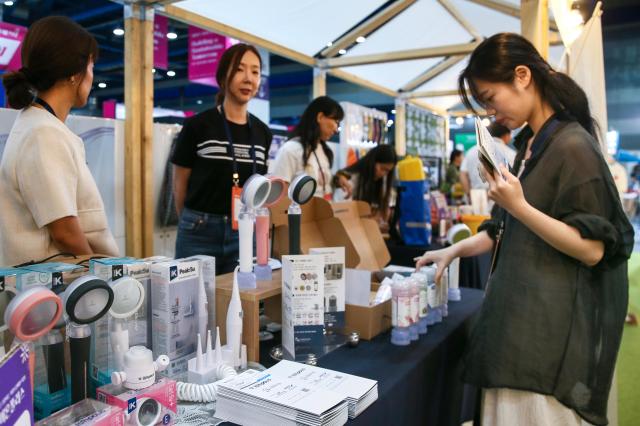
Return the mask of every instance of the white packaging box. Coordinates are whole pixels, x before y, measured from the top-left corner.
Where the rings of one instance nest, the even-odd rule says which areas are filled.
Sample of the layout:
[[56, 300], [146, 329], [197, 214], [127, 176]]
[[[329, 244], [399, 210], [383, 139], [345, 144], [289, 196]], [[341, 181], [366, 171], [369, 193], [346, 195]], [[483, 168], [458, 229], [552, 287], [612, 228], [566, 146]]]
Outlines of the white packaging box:
[[345, 251], [344, 247], [332, 247], [328, 248], [309, 248], [309, 255], [322, 255], [324, 259], [324, 318], [325, 326], [329, 328], [343, 328], [345, 325], [345, 305], [346, 301], [345, 278]]
[[285, 351], [293, 358], [310, 353], [316, 353], [323, 344], [324, 316], [324, 255], [299, 255], [295, 256], [282, 256], [282, 344]]
[[201, 281], [201, 285], [205, 296], [201, 302], [206, 304], [205, 308], [207, 317], [204, 329], [199, 330], [203, 341], [203, 347], [205, 346], [206, 334], [207, 330], [211, 330], [212, 338], [215, 342], [216, 322], [216, 270], [215, 257], [204, 255], [197, 255], [183, 260], [196, 260], [200, 261]]
[[200, 324], [202, 318], [206, 322], [206, 312], [200, 312], [202, 304], [197, 302], [201, 294], [200, 260], [176, 260], [174, 261], [158, 263], [151, 266], [152, 339], [152, 350], [155, 357], [165, 354], [173, 361], [179, 358], [194, 354], [196, 349], [197, 333], [204, 326]]

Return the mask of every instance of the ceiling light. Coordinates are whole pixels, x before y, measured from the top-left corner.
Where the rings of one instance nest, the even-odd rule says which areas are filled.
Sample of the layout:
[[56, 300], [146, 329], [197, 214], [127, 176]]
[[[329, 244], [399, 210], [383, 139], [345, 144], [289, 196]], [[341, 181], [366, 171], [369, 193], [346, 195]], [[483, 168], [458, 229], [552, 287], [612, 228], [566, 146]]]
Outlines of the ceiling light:
[[98, 87], [102, 89], [106, 88], [107, 86], [107, 84], [103, 82], [99, 82], [101, 83], [98, 83]]
[[485, 127], [490, 125], [491, 123], [491, 121], [487, 118], [483, 118], [481, 121], [482, 123]]
[[174, 77], [176, 75], [175, 71], [171, 70], [167, 71], [167, 76], [172, 77]]
[[390, 111], [392, 112], [390, 113], [395, 115], [396, 114], [396, 110], [394, 109], [393, 109]]
[[330, 47], [334, 44], [331, 42], [332, 41], [328, 42], [326, 46], [329, 47]]
[[156, 69], [154, 68], [152, 68], [152, 73], [156, 74], [154, 73], [156, 73]]
[[391, 127], [394, 123], [395, 122], [391, 119], [390, 118], [387, 122], [387, 127]]
[[177, 39], [178, 36], [177, 35], [175, 32], [170, 32], [166, 34], [166, 37], [171, 40]]
[[359, 36], [356, 40], [357, 43], [362, 43], [366, 41], [366, 38], [363, 36]]
[[9, 7], [14, 5], [14, 1], [4, 1], [4, 5]]
[[195, 102], [199, 105], [200, 105], [204, 102], [202, 100], [198, 100]]
[[464, 118], [460, 116], [456, 117], [455, 121], [457, 125], [462, 126], [464, 123]]
[[344, 49], [340, 49], [338, 53], [341, 55], [343, 55], [347, 53], [348, 52]]
[[124, 29], [120, 28], [116, 28], [113, 30], [113, 34], [117, 36], [123, 36], [125, 32]]

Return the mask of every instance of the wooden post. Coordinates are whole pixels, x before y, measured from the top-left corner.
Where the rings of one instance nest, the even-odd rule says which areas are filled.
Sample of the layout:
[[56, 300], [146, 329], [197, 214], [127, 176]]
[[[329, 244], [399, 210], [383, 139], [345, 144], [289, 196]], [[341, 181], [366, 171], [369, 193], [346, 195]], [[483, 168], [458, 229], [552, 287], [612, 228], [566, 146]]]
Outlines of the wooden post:
[[532, 42], [544, 59], [548, 59], [549, 49], [549, 31], [548, 0], [521, 0], [521, 32], [523, 36]]
[[395, 146], [397, 156], [402, 156], [406, 155], [406, 101], [403, 99], [396, 99], [395, 106], [396, 113], [395, 116]]
[[326, 91], [326, 71], [321, 68], [314, 67], [313, 72], [313, 83], [312, 100], [320, 96], [325, 96], [327, 92]]
[[153, 79], [152, 75], [153, 59], [153, 9], [138, 5], [125, 5], [125, 167], [125, 193], [126, 241], [126, 254], [135, 257], [151, 256], [153, 252], [153, 220], [155, 208], [152, 201], [153, 179], [152, 154], [153, 120], [152, 116], [153, 104]]

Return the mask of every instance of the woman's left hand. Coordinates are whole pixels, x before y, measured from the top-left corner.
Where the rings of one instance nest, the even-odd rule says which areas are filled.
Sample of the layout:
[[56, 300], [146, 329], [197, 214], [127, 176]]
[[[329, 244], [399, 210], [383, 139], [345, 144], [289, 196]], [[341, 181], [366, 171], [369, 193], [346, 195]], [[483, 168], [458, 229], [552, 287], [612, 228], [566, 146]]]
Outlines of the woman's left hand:
[[489, 173], [485, 173], [485, 177], [489, 184], [488, 197], [515, 217], [517, 217], [520, 210], [526, 207], [527, 203], [523, 193], [522, 187], [518, 178], [509, 172], [508, 168], [504, 166], [500, 166], [501, 176], [496, 172], [492, 177]]

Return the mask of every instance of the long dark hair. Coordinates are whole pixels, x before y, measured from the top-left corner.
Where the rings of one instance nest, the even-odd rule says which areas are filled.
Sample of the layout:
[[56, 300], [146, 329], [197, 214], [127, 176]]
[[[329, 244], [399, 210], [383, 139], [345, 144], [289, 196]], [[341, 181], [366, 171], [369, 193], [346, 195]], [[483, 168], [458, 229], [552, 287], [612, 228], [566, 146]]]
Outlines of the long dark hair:
[[255, 54], [259, 60], [261, 71], [262, 69], [262, 60], [259, 51], [252, 45], [242, 43], [238, 43], [228, 48], [222, 55], [216, 73], [216, 80], [220, 89], [216, 96], [216, 101], [217, 105], [222, 105], [226, 92], [235, 73], [228, 70], [237, 70], [245, 53], [249, 51]]
[[[367, 152], [365, 156], [355, 163], [343, 170], [349, 173], [358, 173], [358, 178], [357, 185], [353, 190], [353, 199], [366, 201], [373, 205], [377, 205], [380, 210], [386, 212], [389, 207], [389, 202], [394, 182], [395, 170], [395, 166], [397, 163], [397, 157], [394, 147], [390, 145], [378, 145]], [[376, 163], [387, 164], [393, 164], [394, 168], [384, 179], [375, 180], [375, 167]]]
[[30, 105], [38, 92], [44, 92], [53, 87], [56, 82], [80, 74], [84, 75], [88, 64], [91, 59], [96, 63], [99, 52], [97, 42], [89, 32], [73, 21], [66, 17], [60, 16], [51, 16], [39, 20], [32, 24], [27, 33], [21, 49], [21, 56], [23, 67], [18, 71], [9, 73], [3, 76], [3, 82], [9, 106], [20, 110]]
[[[298, 137], [303, 147], [303, 166], [306, 167], [310, 156], [315, 150], [317, 146], [317, 142], [320, 137], [320, 129], [317, 120], [318, 113], [322, 112], [325, 116], [333, 118], [337, 120], [342, 120], [344, 116], [344, 111], [338, 102], [327, 96], [320, 96], [315, 99], [307, 106], [302, 115], [300, 121], [293, 131], [291, 136]], [[320, 144], [331, 166], [333, 163], [333, 153], [326, 143], [326, 141], [320, 140]]]
[[542, 99], [550, 105], [555, 112], [567, 118], [574, 119], [597, 140], [597, 126], [591, 115], [586, 94], [578, 84], [565, 74], [554, 70], [529, 41], [520, 35], [512, 33], [498, 33], [483, 41], [472, 53], [468, 65], [461, 73], [458, 80], [458, 88], [461, 99], [467, 108], [475, 110], [471, 101], [465, 89], [467, 84], [472, 96], [478, 103], [482, 104], [474, 79], [492, 82], [510, 83], [514, 81], [516, 67], [521, 65], [529, 67], [533, 79]]

